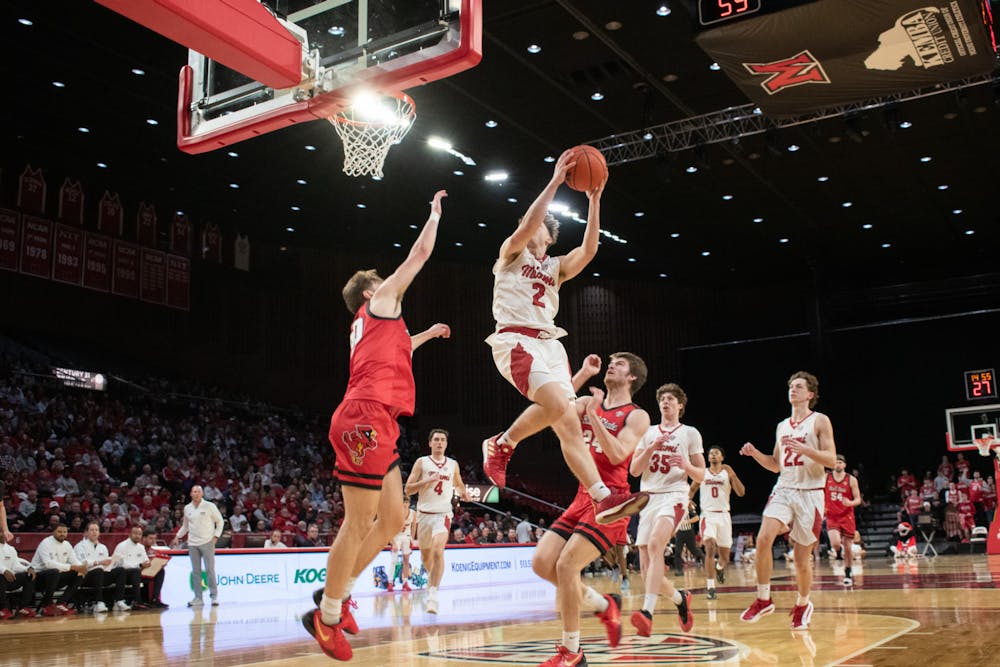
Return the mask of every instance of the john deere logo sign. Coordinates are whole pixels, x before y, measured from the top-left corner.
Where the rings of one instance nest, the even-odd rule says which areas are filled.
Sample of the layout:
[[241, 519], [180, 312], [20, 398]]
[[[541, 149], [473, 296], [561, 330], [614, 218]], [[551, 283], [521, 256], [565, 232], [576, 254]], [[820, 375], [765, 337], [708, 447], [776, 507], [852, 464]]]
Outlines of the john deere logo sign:
[[320, 569], [312, 568], [304, 568], [296, 570], [293, 579], [294, 584], [308, 583], [325, 582], [327, 569], [325, 568]]
[[207, 573], [203, 571], [200, 578], [201, 579], [199, 588], [195, 588], [194, 577], [194, 573], [191, 573], [189, 580], [190, 589], [200, 595], [202, 591], [209, 590], [208, 582]]

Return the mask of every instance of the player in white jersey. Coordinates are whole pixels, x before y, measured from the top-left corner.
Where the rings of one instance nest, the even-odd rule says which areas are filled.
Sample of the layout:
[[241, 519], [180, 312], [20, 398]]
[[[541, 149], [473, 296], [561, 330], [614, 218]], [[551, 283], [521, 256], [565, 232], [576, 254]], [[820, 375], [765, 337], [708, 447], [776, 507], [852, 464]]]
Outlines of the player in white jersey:
[[656, 396], [661, 414], [661, 422], [650, 427], [637, 446], [629, 469], [630, 475], [641, 476], [641, 490], [651, 495], [648, 504], [641, 512], [636, 541], [640, 555], [640, 564], [645, 586], [645, 595], [641, 609], [634, 612], [630, 620], [640, 636], [651, 636], [652, 617], [661, 589], [677, 606], [681, 629], [687, 633], [693, 625], [690, 591], [676, 590], [671, 580], [664, 577], [664, 552], [678, 526], [686, 514], [689, 500], [689, 476], [701, 481], [705, 468], [702, 439], [698, 430], [680, 422], [688, 401], [686, 393], [677, 384], [667, 383], [657, 389]]
[[413, 526], [416, 516], [415, 510], [410, 505], [409, 498], [404, 492], [403, 503], [407, 506], [405, 521], [399, 532], [393, 538], [391, 542], [391, 559], [388, 574], [387, 591], [391, 592], [394, 590], [396, 566], [402, 556], [402, 567], [400, 568], [401, 590], [405, 592], [410, 591], [409, 581], [411, 574], [410, 555], [412, 551], [412, 536]]
[[730, 510], [730, 502], [731, 490], [741, 497], [745, 494], [745, 487], [732, 468], [723, 462], [725, 457], [723, 449], [716, 444], [708, 449], [709, 466], [706, 470], [704, 478], [700, 483], [696, 481], [691, 488], [691, 496], [698, 492], [702, 513], [699, 530], [705, 551], [705, 566], [707, 594], [709, 600], [717, 599], [716, 578], [721, 583], [725, 583], [725, 569], [730, 559], [730, 551], [733, 543]]
[[575, 165], [575, 154], [569, 149], [556, 162], [552, 178], [528, 209], [515, 230], [502, 244], [493, 271], [495, 276], [493, 310], [497, 330], [487, 339], [499, 372], [532, 403], [506, 430], [483, 442], [484, 472], [493, 483], [501, 487], [506, 486], [506, 468], [514, 449], [520, 441], [550, 426], [558, 437], [566, 463], [596, 504], [596, 520], [603, 525], [640, 510], [645, 501], [644, 497], [630, 494], [613, 494], [603, 482], [583, 438], [580, 422], [572, 402], [575, 398], [567, 355], [558, 339], [567, 333], [553, 322], [558, 311], [560, 286], [581, 272], [598, 252], [600, 231], [600, 201], [605, 183], [586, 193], [589, 201], [587, 223], [581, 245], [563, 256], [551, 257], [546, 253], [558, 236], [558, 220], [547, 213], [556, 193], [565, 180], [567, 171]]
[[812, 374], [799, 371], [788, 379], [788, 399], [792, 408], [790, 417], [778, 424], [773, 454], [764, 454], [748, 441], [741, 449], [741, 454], [752, 457], [763, 467], [780, 475], [764, 510], [761, 526], [758, 533], [755, 565], [757, 578], [757, 599], [741, 616], [741, 620], [752, 623], [775, 610], [770, 593], [770, 579], [773, 567], [772, 546], [777, 536], [788, 532], [793, 547], [798, 597], [792, 613], [792, 630], [803, 630], [808, 628], [814, 606], [809, 599], [812, 581], [813, 549], [818, 543], [824, 512], [826, 469], [836, 465], [836, 450], [831, 421], [826, 415], [812, 410], [818, 399], [818, 379]]
[[462, 480], [456, 460], [444, 455], [448, 444], [448, 432], [442, 429], [432, 429], [429, 434], [430, 455], [417, 459], [405, 485], [405, 493], [418, 494], [417, 507], [417, 536], [420, 547], [421, 559], [428, 575], [428, 587], [427, 612], [438, 614], [438, 590], [444, 570], [444, 550], [450, 533], [453, 514], [452, 501], [456, 491], [462, 500], [469, 500], [468, 492]]

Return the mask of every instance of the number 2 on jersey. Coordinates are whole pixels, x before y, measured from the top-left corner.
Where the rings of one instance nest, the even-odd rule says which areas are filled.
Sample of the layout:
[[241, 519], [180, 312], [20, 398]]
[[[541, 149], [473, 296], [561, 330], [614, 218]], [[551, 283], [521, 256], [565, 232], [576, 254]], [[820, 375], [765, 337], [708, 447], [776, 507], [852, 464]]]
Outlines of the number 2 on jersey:
[[546, 305], [542, 298], [545, 294], [546, 286], [542, 283], [532, 283], [532, 287], [535, 291], [532, 301], [533, 305], [545, 309]]
[[798, 466], [804, 465], [804, 461], [802, 459], [802, 454], [793, 452], [786, 447], [784, 450], [784, 461], [783, 463], [785, 467]]

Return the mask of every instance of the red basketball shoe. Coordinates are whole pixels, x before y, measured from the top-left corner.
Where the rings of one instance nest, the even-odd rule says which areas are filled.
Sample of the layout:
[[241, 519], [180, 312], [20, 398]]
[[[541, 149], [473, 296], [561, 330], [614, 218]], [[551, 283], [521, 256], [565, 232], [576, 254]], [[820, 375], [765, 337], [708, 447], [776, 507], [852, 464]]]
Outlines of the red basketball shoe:
[[596, 520], [598, 524], [606, 525], [612, 523], [624, 517], [636, 514], [649, 503], [649, 495], [645, 491], [632, 494], [622, 493], [618, 494], [613, 493], [601, 501], [594, 503]]
[[693, 626], [693, 614], [691, 609], [692, 595], [690, 591], [684, 590], [679, 591], [682, 597], [682, 602], [677, 605], [679, 620], [679, 625], [683, 632], [689, 632]]
[[762, 600], [758, 598], [753, 603], [748, 609], [744, 611], [740, 618], [743, 622], [754, 623], [759, 621], [762, 617], [771, 613], [776, 609], [771, 599], [766, 600]]
[[[351, 609], [359, 607], [350, 595], [349, 597], [342, 601], [341, 608], [341, 620], [340, 625], [345, 633], [352, 634], [358, 634], [359, 628], [353, 615]], [[319, 609], [325, 589], [317, 589], [313, 595], [314, 604]]]
[[514, 448], [506, 443], [501, 444], [496, 441], [504, 433], [502, 432], [483, 441], [482, 447], [483, 455], [483, 469], [486, 476], [496, 485], [501, 488], [506, 487], [506, 471]]
[[809, 601], [804, 605], [796, 605], [791, 612], [792, 620], [792, 630], [803, 630], [808, 629], [814, 607], [813, 602]]
[[315, 609], [302, 616], [302, 624], [309, 634], [314, 637], [325, 654], [332, 658], [343, 661], [351, 660], [353, 654], [353, 650], [343, 634], [343, 622], [330, 626], [323, 623], [320, 609]]
[[652, 622], [651, 614], [642, 610], [637, 610], [632, 615], [630, 620], [638, 635], [643, 637], [647, 637], [651, 636]]
[[621, 599], [619, 595], [615, 594], [611, 594], [603, 596], [608, 602], [608, 607], [602, 612], [595, 612], [595, 616], [603, 623], [606, 629], [609, 645], [613, 648], [618, 646], [622, 635], [620, 610], [621, 604]]
[[587, 667], [587, 661], [582, 650], [577, 653], [572, 653], [563, 646], [557, 644], [557, 654], [538, 667]]

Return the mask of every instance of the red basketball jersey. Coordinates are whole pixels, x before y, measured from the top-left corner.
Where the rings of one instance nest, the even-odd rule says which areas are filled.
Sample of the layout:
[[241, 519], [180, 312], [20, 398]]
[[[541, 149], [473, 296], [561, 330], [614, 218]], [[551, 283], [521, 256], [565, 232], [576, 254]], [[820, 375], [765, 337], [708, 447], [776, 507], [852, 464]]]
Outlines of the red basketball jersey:
[[[585, 414], [582, 419], [582, 428], [584, 440], [589, 446], [591, 455], [597, 466], [601, 480], [609, 487], [627, 488], [629, 484], [628, 479], [628, 470], [631, 456], [627, 457], [623, 462], [616, 465], [611, 462], [601, 448], [600, 443], [589, 421], [589, 417]], [[623, 431], [627, 416], [640, 406], [631, 403], [606, 409], [602, 404], [596, 411], [598, 417], [609, 432], [616, 437]]]
[[350, 376], [344, 400], [367, 400], [379, 402], [390, 407], [400, 415], [413, 415], [415, 400], [415, 387], [412, 369], [412, 346], [409, 334], [402, 316], [395, 318], [383, 318], [372, 315], [367, 302], [358, 311], [351, 325], [350, 340], [351, 347]]
[[846, 505], [845, 502], [854, 500], [850, 483], [851, 475], [847, 474], [840, 482], [835, 479], [833, 473], [828, 473], [825, 486], [825, 513], [828, 521], [835, 522], [839, 519], [853, 515], [853, 506]]

